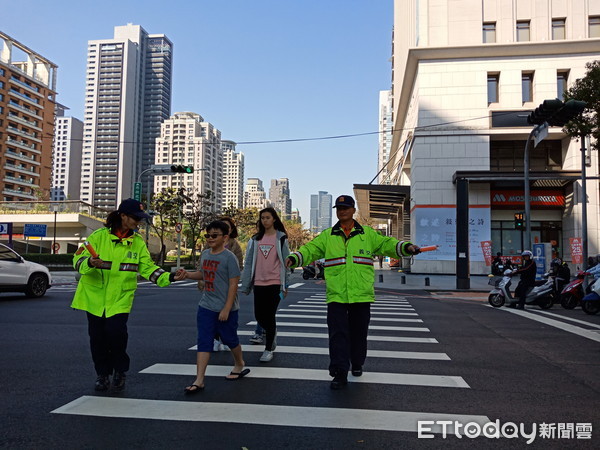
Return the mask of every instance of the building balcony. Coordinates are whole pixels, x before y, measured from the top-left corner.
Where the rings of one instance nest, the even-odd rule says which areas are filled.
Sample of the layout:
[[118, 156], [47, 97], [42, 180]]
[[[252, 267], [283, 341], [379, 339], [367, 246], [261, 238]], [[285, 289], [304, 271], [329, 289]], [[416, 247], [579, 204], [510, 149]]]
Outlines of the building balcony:
[[11, 195], [15, 195], [26, 199], [37, 199], [37, 197], [36, 196], [31, 194], [32, 193], [27, 193], [22, 191], [6, 188], [4, 188], [2, 192], [3, 192], [3, 194]]
[[9, 112], [8, 115], [9, 120], [13, 120], [22, 124], [24, 124], [37, 130], [42, 131], [42, 129], [41, 128], [37, 126], [37, 122], [29, 121], [19, 116], [12, 112]]
[[36, 111], [26, 107], [14, 102], [14, 101], [10, 100], [7, 104], [8, 107], [11, 107], [21, 111], [23, 111], [32, 116], [39, 119], [42, 119], [42, 117], [38, 115]]
[[36, 161], [33, 157], [23, 154], [18, 153], [8, 150], [5, 153], [5, 155], [14, 158], [31, 163], [36, 165], [40, 165], [40, 162]]
[[29, 151], [32, 151], [36, 153], [41, 154], [41, 151], [36, 149], [34, 144], [29, 144], [21, 142], [14, 140], [9, 137], [8, 137], [6, 141], [7, 143], [8, 144], [23, 148]]
[[16, 170], [22, 173], [30, 175], [34, 175], [39, 176], [39, 174], [33, 170], [21, 167], [13, 164], [7, 163], [5, 163], [4, 167], [12, 170]]
[[12, 83], [26, 89], [26, 90], [35, 94], [39, 96], [43, 95], [39, 92], [39, 88], [35, 87], [33, 87], [24, 82], [13, 77], [11, 77], [8, 81]]
[[[21, 185], [29, 187], [40, 187], [32, 181], [5, 175], [4, 179], [12, 182], [13, 183], [21, 184]], [[39, 177], [39, 174], [35, 174], [38, 175]]]
[[8, 126], [5, 128], [11, 132], [35, 141], [41, 143], [41, 139], [37, 138], [35, 134], [26, 132], [14, 127]]
[[8, 90], [8, 94], [15, 96], [31, 104], [39, 107], [39, 101], [40, 100], [29, 97], [24, 94], [17, 91], [13, 89]]

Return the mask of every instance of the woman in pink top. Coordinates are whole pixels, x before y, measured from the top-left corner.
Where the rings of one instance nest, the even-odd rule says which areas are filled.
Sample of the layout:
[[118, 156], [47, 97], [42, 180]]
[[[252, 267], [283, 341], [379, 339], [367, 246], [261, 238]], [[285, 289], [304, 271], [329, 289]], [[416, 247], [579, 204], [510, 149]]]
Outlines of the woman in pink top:
[[254, 289], [254, 301], [255, 317], [258, 323], [266, 332], [265, 350], [260, 359], [261, 362], [268, 362], [272, 360], [276, 344], [276, 321], [275, 316], [280, 300], [284, 298], [287, 293], [289, 271], [286, 270], [285, 261], [289, 254], [289, 250], [285, 228], [275, 209], [269, 207], [260, 211], [257, 225], [258, 231], [248, 243], [242, 276], [242, 285], [240, 290], [247, 295]]

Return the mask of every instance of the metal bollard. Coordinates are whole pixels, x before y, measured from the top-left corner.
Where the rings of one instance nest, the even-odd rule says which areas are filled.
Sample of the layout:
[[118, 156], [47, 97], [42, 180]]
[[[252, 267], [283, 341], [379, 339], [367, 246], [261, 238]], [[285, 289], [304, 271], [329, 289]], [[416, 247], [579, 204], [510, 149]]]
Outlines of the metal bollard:
[[379, 282], [382, 283], [383, 281], [383, 274], [379, 274]]
[[425, 277], [425, 286], [430, 286], [430, 279], [429, 277]]
[[401, 284], [406, 284], [406, 279], [405, 275], [402, 275], [401, 278]]

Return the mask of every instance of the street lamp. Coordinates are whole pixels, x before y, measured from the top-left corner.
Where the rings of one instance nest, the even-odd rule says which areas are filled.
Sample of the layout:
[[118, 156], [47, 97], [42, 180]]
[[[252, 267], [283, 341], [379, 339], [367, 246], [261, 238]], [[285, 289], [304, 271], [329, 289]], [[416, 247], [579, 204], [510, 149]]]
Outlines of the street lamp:
[[54, 213], [53, 237], [53, 238], [51, 250], [50, 254], [55, 254], [57, 253], [56, 244], [56, 237], [57, 217], [58, 205], [54, 203], [53, 205], [52, 203], [51, 209]]

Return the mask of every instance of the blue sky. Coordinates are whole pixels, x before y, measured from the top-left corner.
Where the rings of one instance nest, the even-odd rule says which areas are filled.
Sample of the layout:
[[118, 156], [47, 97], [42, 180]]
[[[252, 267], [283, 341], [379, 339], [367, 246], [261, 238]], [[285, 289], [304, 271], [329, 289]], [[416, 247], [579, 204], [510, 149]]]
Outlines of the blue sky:
[[[174, 44], [173, 112], [190, 111], [198, 113], [222, 131], [222, 138], [240, 142], [309, 138], [375, 132], [378, 128], [378, 92], [391, 87], [391, 37], [393, 21], [393, 0], [208, 0], [134, 1], [0, 0], [0, 30], [58, 64], [58, 101], [71, 108], [70, 114], [82, 119], [87, 40], [112, 38], [114, 26], [130, 23], [142, 25], [148, 33], [165, 33]], [[333, 195], [352, 194], [353, 183], [367, 183], [376, 175], [378, 137], [374, 134], [362, 137], [290, 143], [237, 145], [246, 157], [246, 177], [260, 177], [268, 190], [271, 178], [289, 178], [293, 207], [300, 209], [303, 222], [308, 223], [310, 194], [324, 189]]]

